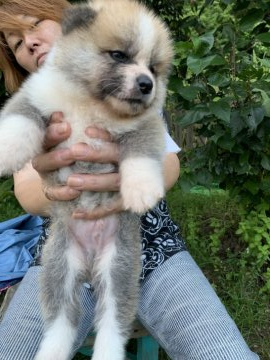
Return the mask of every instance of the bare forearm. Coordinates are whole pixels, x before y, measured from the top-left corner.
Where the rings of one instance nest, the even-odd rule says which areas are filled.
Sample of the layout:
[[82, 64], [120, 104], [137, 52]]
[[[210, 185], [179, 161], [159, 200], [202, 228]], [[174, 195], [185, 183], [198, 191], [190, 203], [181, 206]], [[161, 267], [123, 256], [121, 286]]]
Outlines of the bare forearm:
[[50, 202], [45, 196], [42, 190], [43, 186], [42, 181], [38, 173], [33, 169], [31, 164], [29, 162], [22, 170], [18, 172], [13, 175], [14, 179], [14, 189], [15, 195], [20, 204], [25, 211], [34, 215], [46, 216], [50, 215], [48, 211]]
[[176, 182], [180, 174], [180, 163], [177, 154], [173, 153], [167, 153], [164, 160], [163, 167], [164, 176], [165, 188], [166, 191], [170, 190]]

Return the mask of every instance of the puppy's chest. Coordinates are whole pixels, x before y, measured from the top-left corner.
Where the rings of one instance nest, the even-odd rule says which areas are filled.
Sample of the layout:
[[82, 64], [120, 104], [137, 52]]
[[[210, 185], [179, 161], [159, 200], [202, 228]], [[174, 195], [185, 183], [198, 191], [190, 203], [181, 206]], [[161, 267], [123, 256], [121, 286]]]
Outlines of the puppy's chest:
[[[94, 151], [102, 152], [102, 147], [105, 146], [105, 142], [101, 139], [91, 138], [85, 134], [86, 127], [95, 127], [107, 130], [111, 133], [113, 133], [115, 139], [124, 133], [125, 133], [125, 129], [119, 128], [116, 123], [114, 127], [111, 121], [102, 117], [102, 116], [90, 113], [87, 111], [79, 111], [77, 110], [64, 113], [64, 117], [69, 123], [71, 127], [71, 134], [68, 139], [57, 146], [57, 148], [70, 148], [73, 144], [84, 143], [90, 145], [90, 153], [92, 148], [93, 153]], [[98, 174], [114, 172], [117, 170], [115, 164], [108, 164], [86, 161], [77, 161], [70, 166], [62, 168], [57, 172], [57, 182], [65, 183], [68, 177], [73, 173], [91, 173]]]
[[71, 127], [71, 134], [67, 141], [63, 143], [64, 147], [73, 145], [77, 143], [82, 142], [86, 143], [94, 147], [99, 147], [104, 143], [99, 139], [91, 138], [86, 135], [85, 131], [87, 127], [95, 127], [101, 129], [107, 130], [112, 136], [113, 141], [116, 141], [121, 137], [138, 128], [138, 122], [131, 120], [118, 120], [114, 119], [108, 114], [104, 113], [95, 107], [90, 105], [89, 107], [78, 106], [74, 106], [73, 109], [68, 109], [68, 111], [64, 113], [64, 117], [69, 123]]

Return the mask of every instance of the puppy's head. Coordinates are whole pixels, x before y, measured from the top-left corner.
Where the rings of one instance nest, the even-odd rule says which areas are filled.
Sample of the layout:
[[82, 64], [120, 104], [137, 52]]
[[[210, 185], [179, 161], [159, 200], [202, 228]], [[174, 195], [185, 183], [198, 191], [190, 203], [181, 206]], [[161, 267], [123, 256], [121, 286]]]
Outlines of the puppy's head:
[[60, 41], [60, 45], [56, 52], [56, 63], [60, 70], [65, 72], [69, 78], [96, 99], [101, 100], [113, 111], [121, 116], [131, 116], [140, 114], [146, 109], [152, 106], [162, 106], [165, 95], [165, 90], [173, 53], [171, 41], [166, 26], [153, 13], [137, 2], [132, 0], [94, 0], [85, 5], [74, 6], [66, 13], [63, 23], [63, 36]]

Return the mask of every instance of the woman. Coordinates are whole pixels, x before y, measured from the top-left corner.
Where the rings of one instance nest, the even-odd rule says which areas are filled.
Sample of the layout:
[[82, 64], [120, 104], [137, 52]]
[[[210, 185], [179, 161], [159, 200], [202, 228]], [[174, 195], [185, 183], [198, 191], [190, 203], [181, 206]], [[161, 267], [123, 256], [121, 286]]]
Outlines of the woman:
[[[177, 234], [177, 228], [168, 215], [165, 202], [161, 201], [157, 207], [142, 217], [142, 251], [143, 268], [141, 279], [141, 294], [138, 309], [138, 318], [158, 341], [172, 359], [222, 360], [221, 359], [240, 360], [259, 359], [248, 348], [237, 328], [211, 287], [185, 248], [183, 241]], [[62, 31], [59, 24], [63, 10], [70, 5], [64, 0], [6, 0], [0, 8], [1, 61], [0, 66], [4, 73], [7, 89], [14, 92], [27, 74], [33, 72], [43, 63], [53, 43]], [[119, 191], [119, 174], [91, 175], [75, 174], [69, 177], [66, 185], [56, 188], [43, 188], [41, 179], [43, 174], [71, 163], [78, 159], [88, 161], [118, 162], [118, 146], [110, 141], [110, 135], [102, 130], [90, 128], [85, 130], [89, 136], [101, 138], [107, 141], [107, 147], [100, 152], [82, 144], [76, 144], [69, 149], [53, 150], [38, 156], [21, 171], [14, 175], [15, 193], [22, 206], [28, 212], [45, 216], [49, 215], [48, 204], [56, 199], [65, 201], [77, 197], [80, 191], [86, 190], [97, 191]], [[41, 270], [41, 266], [33, 266], [26, 274], [7, 311], [0, 327], [0, 358], [6, 360], [28, 360], [33, 359], [42, 335], [43, 324], [38, 299], [38, 275]], [[93, 325], [93, 314], [95, 303], [91, 287], [86, 283], [81, 292], [82, 314], [77, 341], [74, 347], [74, 354]], [[167, 153], [164, 163], [164, 177], [167, 190], [175, 183], [179, 174], [179, 163], [176, 153], [179, 149], [168, 136], [167, 143]], [[47, 131], [46, 148], [49, 149], [69, 136], [70, 130], [68, 123], [63, 119], [61, 114], [53, 114], [52, 122]], [[121, 210], [121, 201], [108, 209], [99, 208], [90, 213], [74, 212], [73, 217], [94, 219]]]

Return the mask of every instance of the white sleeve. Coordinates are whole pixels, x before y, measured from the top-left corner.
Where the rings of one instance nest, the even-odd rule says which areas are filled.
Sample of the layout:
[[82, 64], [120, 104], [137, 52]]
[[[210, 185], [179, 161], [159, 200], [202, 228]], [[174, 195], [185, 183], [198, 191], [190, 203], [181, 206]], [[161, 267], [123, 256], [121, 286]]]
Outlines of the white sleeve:
[[171, 137], [167, 131], [165, 134], [166, 146], [166, 150], [165, 148], [166, 153], [177, 153], [181, 151], [181, 149], [175, 142]]

